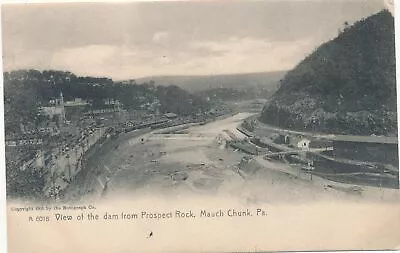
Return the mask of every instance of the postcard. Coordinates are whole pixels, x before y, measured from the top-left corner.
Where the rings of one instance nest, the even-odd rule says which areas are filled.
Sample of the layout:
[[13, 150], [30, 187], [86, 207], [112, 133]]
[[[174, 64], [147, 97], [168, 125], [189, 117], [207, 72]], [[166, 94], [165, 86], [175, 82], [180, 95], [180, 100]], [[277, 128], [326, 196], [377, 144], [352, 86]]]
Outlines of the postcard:
[[356, 250], [394, 250], [400, 247], [399, 161], [394, 8], [392, 1], [370, 0], [292, 0], [212, 1], [130, 1], [3, 3], [1, 7], [3, 70], [4, 146], [8, 251], [13, 253], [114, 252], [242, 252]]

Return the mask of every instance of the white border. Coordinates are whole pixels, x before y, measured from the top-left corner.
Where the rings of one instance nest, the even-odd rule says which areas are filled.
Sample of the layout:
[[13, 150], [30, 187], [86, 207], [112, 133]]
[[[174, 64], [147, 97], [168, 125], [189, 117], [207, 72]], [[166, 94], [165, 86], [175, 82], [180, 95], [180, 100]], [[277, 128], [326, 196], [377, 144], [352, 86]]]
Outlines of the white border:
[[[3, 74], [0, 74], [0, 253], [7, 252], [7, 227], [6, 204], [6, 183], [5, 160], [5, 147], [4, 124], [4, 104], [3, 81]], [[400, 133], [400, 84], [400, 46], [398, 42], [400, 38], [400, 19], [395, 16], [395, 34], [396, 42], [395, 46], [396, 52], [396, 81], [397, 103], [398, 133]], [[114, 1], [108, 0], [98, 0], [92, 1], [88, 0], [84, 1], [74, 0], [51, 0], [53, 1], [45, 0], [0, 0], [0, 5], [7, 3], [38, 3], [61, 2], [67, 3], [78, 2], [113, 2], [117, 3], [130, 2], [156, 2], [157, 0], [119, 0]], [[2, 44], [1, 21], [0, 24], [0, 55], [2, 56]], [[400, 9], [400, 5], [396, 4], [396, 0], [394, 0], [395, 4], [395, 13], [399, 13]], [[0, 56], [0, 72], [3, 73], [3, 58]], [[159, 0], [157, 1], [186, 1], [184, 0]], [[375, 252], [397, 252], [394, 250], [392, 251], [372, 251]], [[363, 251], [346, 251], [349, 252], [365, 252]], [[400, 253], [400, 244], [397, 249]], [[1, 10], [0, 12], [0, 22], [1, 20]], [[211, 0], [202, 0], [206, 2]], [[399, 150], [399, 158], [400, 156], [400, 148]], [[338, 253], [342, 251], [334, 251]]]
[[[0, 57], [0, 252], [7, 252], [7, 227], [6, 204], [6, 180], [5, 159], [5, 146], [4, 123], [4, 104], [3, 81], [3, 58], [4, 57]], [[0, 51], [1, 49], [0, 55], [2, 56], [2, 31], [1, 20], [2, 9], [0, 5]], [[0, 0], [0, 4], [2, 4], [1, 0]]]

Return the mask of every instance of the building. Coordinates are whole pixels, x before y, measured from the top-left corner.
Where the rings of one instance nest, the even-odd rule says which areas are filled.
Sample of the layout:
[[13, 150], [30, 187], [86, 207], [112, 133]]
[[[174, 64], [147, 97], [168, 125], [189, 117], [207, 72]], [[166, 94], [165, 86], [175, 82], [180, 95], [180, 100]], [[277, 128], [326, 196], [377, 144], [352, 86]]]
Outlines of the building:
[[114, 106], [106, 106], [106, 105], [100, 108], [94, 109], [86, 112], [85, 115], [97, 115], [101, 114], [114, 113], [119, 112], [119, 110], [120, 109], [114, 108]]
[[43, 140], [39, 138], [33, 138], [31, 139], [13, 139], [7, 140], [5, 141], [5, 145], [9, 147], [25, 146], [29, 146], [34, 147], [40, 146], [43, 144]]
[[311, 140], [304, 138], [300, 140], [297, 144], [297, 146], [299, 149], [308, 150], [310, 147]]
[[70, 101], [68, 101], [64, 102], [64, 107], [79, 107], [83, 106], [84, 107], [90, 104], [87, 101], [83, 100], [80, 98], [75, 98], [74, 100]]
[[59, 117], [59, 123], [62, 124], [65, 122], [65, 115], [64, 100], [62, 92], [60, 92], [60, 96], [59, 98], [54, 100], [50, 100], [49, 104], [50, 106], [41, 107], [40, 109], [40, 113], [43, 115], [46, 115], [50, 117], [50, 119], [51, 119], [56, 116]]
[[98, 106], [94, 107], [91, 108], [84, 113], [86, 115], [91, 115], [108, 114], [119, 113], [122, 111], [120, 102], [118, 100], [114, 100], [112, 101], [108, 101], [108, 102]]
[[90, 105], [87, 101], [80, 98], [75, 98], [74, 100], [70, 101], [64, 101], [63, 95], [61, 91], [60, 96], [60, 97], [49, 101], [49, 106], [41, 107], [40, 110], [42, 115], [46, 115], [50, 117], [50, 119], [54, 119], [52, 118], [57, 117], [59, 118], [59, 123], [65, 123], [67, 120], [67, 116], [69, 121], [70, 119], [71, 121], [71, 117], [78, 115], [77, 117], [82, 114], [85, 109], [88, 105]]

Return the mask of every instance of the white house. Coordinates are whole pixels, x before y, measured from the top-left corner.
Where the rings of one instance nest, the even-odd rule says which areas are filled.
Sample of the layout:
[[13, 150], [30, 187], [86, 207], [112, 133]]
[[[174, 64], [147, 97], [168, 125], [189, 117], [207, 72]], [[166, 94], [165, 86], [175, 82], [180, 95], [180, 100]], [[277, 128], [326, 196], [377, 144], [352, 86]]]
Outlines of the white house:
[[301, 139], [297, 144], [297, 147], [301, 149], [305, 150], [309, 149], [309, 146], [311, 141], [305, 138]]

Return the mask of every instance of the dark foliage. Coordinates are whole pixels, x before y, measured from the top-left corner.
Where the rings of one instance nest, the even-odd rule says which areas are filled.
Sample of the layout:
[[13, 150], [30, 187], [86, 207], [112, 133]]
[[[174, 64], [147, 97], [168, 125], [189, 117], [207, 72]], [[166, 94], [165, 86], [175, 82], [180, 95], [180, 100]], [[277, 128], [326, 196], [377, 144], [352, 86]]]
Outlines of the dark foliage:
[[160, 102], [160, 110], [163, 112], [173, 112], [181, 115], [185, 115], [206, 110], [208, 105], [205, 100], [178, 87], [174, 86], [155, 86], [153, 82], [140, 84], [116, 82], [108, 78], [80, 77], [69, 72], [55, 71], [20, 70], [11, 72], [4, 73], [5, 120], [6, 133], [11, 133], [19, 130], [19, 123], [33, 123], [39, 120], [38, 116], [38, 107], [48, 104], [50, 99], [58, 98], [62, 91], [65, 101], [81, 98], [92, 102], [93, 106], [100, 105], [104, 99], [116, 99], [120, 100], [126, 109], [138, 109], [143, 108], [143, 105], [148, 105], [156, 102]]
[[337, 38], [324, 44], [306, 58], [294, 69], [287, 74], [281, 82], [281, 86], [269, 104], [265, 106], [261, 118], [265, 122], [289, 128], [341, 133], [371, 135], [369, 134], [389, 135], [397, 133], [395, 64], [394, 25], [394, 20], [391, 14], [385, 10], [357, 23], [350, 27], [346, 26]]
[[28, 169], [23, 171], [19, 170], [19, 169], [8, 166], [6, 171], [7, 183], [7, 197], [15, 198], [36, 199], [40, 199], [43, 195], [42, 191], [45, 185], [45, 178], [41, 171], [37, 170]]

